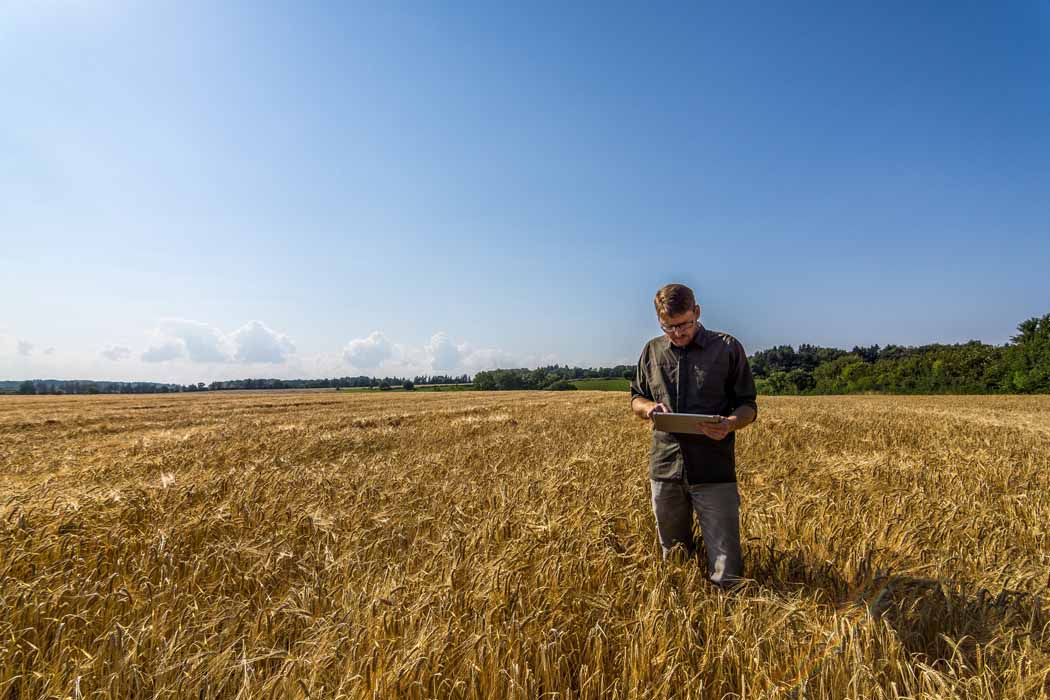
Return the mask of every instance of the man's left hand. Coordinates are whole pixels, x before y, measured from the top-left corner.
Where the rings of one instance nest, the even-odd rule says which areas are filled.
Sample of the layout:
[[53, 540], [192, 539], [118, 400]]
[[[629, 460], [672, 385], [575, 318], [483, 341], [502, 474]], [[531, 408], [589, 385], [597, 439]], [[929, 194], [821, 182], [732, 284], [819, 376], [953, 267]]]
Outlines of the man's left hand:
[[698, 427], [703, 434], [708, 437], [717, 440], [722, 440], [731, 432], [736, 429], [738, 420], [736, 416], [731, 416], [727, 417], [722, 417], [721, 421], [717, 423], [698, 423]]

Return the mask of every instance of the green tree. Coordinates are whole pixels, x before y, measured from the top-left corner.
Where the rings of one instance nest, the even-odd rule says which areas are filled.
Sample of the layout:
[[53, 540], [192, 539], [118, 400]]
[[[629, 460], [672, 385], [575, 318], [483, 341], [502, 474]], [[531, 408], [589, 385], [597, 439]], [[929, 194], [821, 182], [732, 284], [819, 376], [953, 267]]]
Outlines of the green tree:
[[842, 376], [843, 368], [848, 365], [856, 363], [863, 364], [863, 360], [857, 355], [847, 354], [833, 360], [823, 363], [813, 370], [814, 388], [815, 393], [830, 394], [845, 393], [848, 385]]
[[768, 386], [771, 393], [776, 394], [792, 394], [797, 393], [797, 389], [791, 380], [788, 372], [782, 371], [774, 371], [765, 378], [766, 385]]
[[841, 370], [841, 378], [846, 386], [846, 390], [850, 392], [871, 390], [874, 386], [872, 378], [872, 365], [861, 359], [844, 365]]
[[793, 386], [796, 393], [804, 393], [813, 389], [815, 385], [815, 380], [810, 372], [800, 368], [791, 371], [787, 373], [787, 379]]
[[1003, 363], [1006, 389], [1023, 393], [1050, 393], [1050, 313], [1041, 317], [1028, 319], [1018, 325], [1018, 334], [1013, 337], [1004, 354]]

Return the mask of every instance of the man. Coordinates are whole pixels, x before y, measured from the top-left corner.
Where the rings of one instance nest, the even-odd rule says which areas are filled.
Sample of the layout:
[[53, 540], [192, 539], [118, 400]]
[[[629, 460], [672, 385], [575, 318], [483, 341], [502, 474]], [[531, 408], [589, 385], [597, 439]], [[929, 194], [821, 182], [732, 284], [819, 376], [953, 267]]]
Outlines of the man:
[[656, 412], [713, 414], [723, 417], [719, 423], [697, 423], [702, 435], [676, 434], [653, 430], [649, 471], [653, 509], [664, 558], [677, 546], [690, 555], [694, 552], [692, 529], [694, 509], [697, 514], [706, 551], [709, 579], [719, 587], [729, 586], [742, 576], [742, 559], [739, 530], [739, 500], [735, 469], [734, 432], [753, 422], [757, 416], [756, 389], [744, 349], [738, 340], [728, 334], [706, 329], [700, 322], [700, 308], [691, 289], [678, 283], [662, 286], [653, 300], [663, 334], [649, 341], [643, 349], [631, 389], [631, 408], [636, 415], [649, 421]]

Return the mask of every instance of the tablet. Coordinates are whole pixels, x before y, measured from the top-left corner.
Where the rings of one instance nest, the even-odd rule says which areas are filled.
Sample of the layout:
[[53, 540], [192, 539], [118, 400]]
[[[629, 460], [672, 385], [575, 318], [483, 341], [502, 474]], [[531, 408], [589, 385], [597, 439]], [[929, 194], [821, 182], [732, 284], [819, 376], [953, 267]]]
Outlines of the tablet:
[[656, 430], [672, 433], [702, 434], [696, 425], [700, 423], [717, 423], [723, 420], [721, 416], [713, 415], [663, 412], [652, 414]]

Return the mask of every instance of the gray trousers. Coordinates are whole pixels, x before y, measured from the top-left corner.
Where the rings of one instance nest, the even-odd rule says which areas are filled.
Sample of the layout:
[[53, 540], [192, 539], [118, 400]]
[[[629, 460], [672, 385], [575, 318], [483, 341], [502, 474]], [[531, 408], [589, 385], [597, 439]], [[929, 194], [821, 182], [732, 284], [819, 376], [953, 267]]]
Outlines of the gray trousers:
[[709, 579], [718, 586], [729, 585], [742, 576], [742, 558], [739, 528], [739, 495], [736, 482], [696, 484], [651, 480], [652, 505], [664, 558], [677, 546], [682, 547], [690, 556], [695, 552], [695, 546], [692, 529], [694, 510], [699, 520], [701, 533], [707, 554]]

